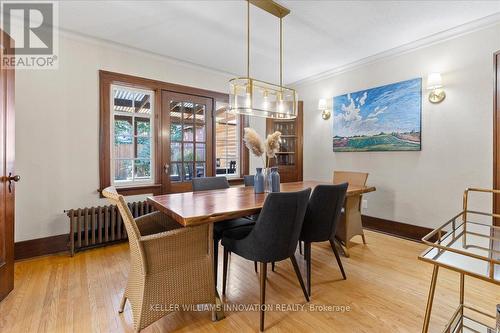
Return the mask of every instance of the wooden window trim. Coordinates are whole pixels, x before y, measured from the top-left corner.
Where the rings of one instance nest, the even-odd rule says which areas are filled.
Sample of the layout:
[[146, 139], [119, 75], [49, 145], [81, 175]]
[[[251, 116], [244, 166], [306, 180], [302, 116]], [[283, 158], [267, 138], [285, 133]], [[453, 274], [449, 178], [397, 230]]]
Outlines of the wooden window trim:
[[[162, 134], [160, 130], [161, 123], [162, 107], [161, 99], [162, 91], [168, 91], [211, 98], [213, 105], [213, 109], [215, 109], [215, 101], [228, 102], [229, 98], [228, 94], [197, 88], [155, 80], [114, 72], [99, 70], [99, 75], [100, 97], [99, 101], [100, 107], [99, 150], [99, 194], [105, 188], [111, 185], [111, 181], [110, 168], [111, 164], [110, 147], [110, 121], [111, 117], [110, 102], [110, 89], [111, 85], [117, 85], [154, 91], [155, 95], [154, 135], [155, 179], [155, 184], [122, 187], [117, 189], [120, 194], [127, 195], [135, 195], [151, 193], [155, 195], [162, 194], [162, 177], [164, 177], [164, 173], [160, 162], [162, 149]], [[248, 126], [248, 117], [241, 115], [240, 124], [240, 155], [241, 157], [240, 178], [231, 179], [230, 184], [239, 184], [243, 183], [243, 175], [249, 173], [249, 157], [248, 150], [244, 148], [243, 137], [242, 135], [244, 127]], [[212, 140], [212, 144], [215, 148], [215, 134]], [[215, 130], [215, 122], [212, 122], [213, 130]], [[213, 149], [213, 156], [215, 162], [215, 149]], [[211, 168], [215, 168], [215, 163], [212, 163]]]

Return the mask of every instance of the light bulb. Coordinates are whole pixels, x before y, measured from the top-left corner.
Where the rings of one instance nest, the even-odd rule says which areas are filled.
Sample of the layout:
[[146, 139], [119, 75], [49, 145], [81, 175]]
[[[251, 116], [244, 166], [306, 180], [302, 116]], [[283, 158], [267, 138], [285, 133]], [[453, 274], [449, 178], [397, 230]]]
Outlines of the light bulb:
[[263, 96], [263, 109], [266, 110], [269, 108], [268, 94], [267, 90], [265, 90]]
[[249, 108], [251, 107], [251, 96], [249, 92], [246, 93], [246, 97], [245, 104], [248, 109]]
[[281, 114], [282, 112], [283, 114], [284, 108], [283, 96], [281, 92], [278, 95], [278, 110]]
[[251, 87], [249, 84], [246, 89], [246, 97], [245, 104], [246, 108], [251, 108]]

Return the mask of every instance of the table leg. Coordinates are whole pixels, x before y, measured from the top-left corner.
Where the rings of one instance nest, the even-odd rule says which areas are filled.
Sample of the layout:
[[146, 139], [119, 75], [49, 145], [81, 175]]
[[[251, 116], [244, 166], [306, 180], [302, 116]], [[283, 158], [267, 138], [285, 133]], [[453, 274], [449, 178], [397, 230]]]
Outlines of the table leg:
[[223, 308], [223, 303], [217, 290], [216, 289], [215, 296], [216, 294], [216, 299], [215, 310], [212, 311], [212, 321], [219, 321], [225, 318], [225, 316]]
[[439, 267], [438, 265], [434, 265], [429, 293], [427, 303], [426, 310], [422, 332], [422, 333], [426, 333], [428, 332], [430, 319], [433, 303], [434, 296], [436, 285]]
[[219, 248], [215, 248], [213, 238], [213, 222], [209, 226], [209, 231], [208, 235], [209, 239], [208, 242], [209, 246], [210, 262], [210, 267], [213, 271], [214, 283], [215, 302], [215, 306], [212, 312], [212, 321], [218, 321], [224, 319], [225, 315], [223, 309], [223, 303], [217, 289], [217, 283], [216, 283], [214, 266], [215, 258], [215, 252]]

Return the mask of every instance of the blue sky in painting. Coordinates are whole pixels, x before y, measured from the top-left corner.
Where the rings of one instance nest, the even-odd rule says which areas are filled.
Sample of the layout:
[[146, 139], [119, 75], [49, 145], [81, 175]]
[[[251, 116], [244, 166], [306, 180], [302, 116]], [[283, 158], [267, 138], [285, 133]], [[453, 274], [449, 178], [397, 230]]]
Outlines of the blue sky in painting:
[[372, 135], [380, 133], [420, 131], [421, 123], [421, 86], [422, 82], [421, 78], [418, 78], [339, 96], [333, 98], [333, 136], [337, 136], [348, 137], [356, 135]]

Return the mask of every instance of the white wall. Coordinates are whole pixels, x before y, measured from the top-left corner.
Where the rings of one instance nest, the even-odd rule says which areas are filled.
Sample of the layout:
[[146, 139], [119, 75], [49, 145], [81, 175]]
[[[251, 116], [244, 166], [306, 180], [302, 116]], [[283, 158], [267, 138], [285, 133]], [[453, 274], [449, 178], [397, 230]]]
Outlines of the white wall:
[[68, 220], [62, 210], [100, 204], [104, 204], [104, 200], [98, 198], [99, 170], [98, 138], [99, 124], [99, 90], [98, 69], [107, 70], [222, 92], [226, 91], [229, 75], [139, 52], [68, 34], [60, 34], [60, 62], [58, 70], [16, 71], [16, 169], [23, 179], [16, 186], [16, 223], [15, 240], [19, 241], [66, 233], [69, 231]]
[[[299, 96], [304, 102], [304, 179], [331, 180], [333, 170], [352, 170], [370, 172], [369, 184], [377, 187], [377, 191], [364, 197], [368, 200], [368, 208], [363, 212], [368, 215], [421, 226], [434, 227], [443, 223], [461, 208], [461, 196], [464, 189], [469, 186], [492, 187], [493, 56], [494, 52], [500, 50], [500, 24], [487, 29], [475, 32], [397, 56], [384, 59], [326, 79], [297, 86]], [[427, 74], [433, 71], [442, 72], [447, 97], [442, 104], [431, 105], [427, 99], [428, 92], [424, 90], [422, 117], [422, 152], [390, 152], [332, 153], [332, 120], [324, 121], [317, 110], [318, 98], [324, 98], [418, 77], [426, 78]], [[488, 211], [492, 199], [486, 197], [473, 203]]]

